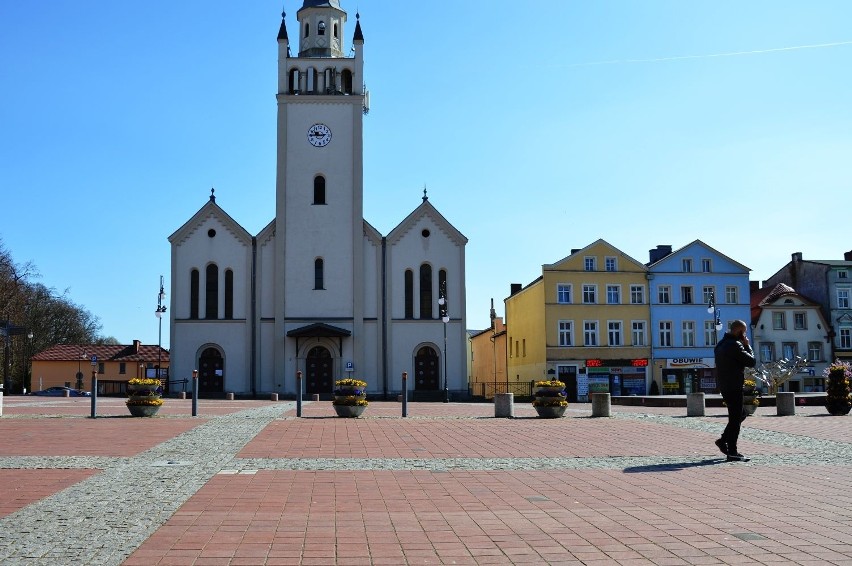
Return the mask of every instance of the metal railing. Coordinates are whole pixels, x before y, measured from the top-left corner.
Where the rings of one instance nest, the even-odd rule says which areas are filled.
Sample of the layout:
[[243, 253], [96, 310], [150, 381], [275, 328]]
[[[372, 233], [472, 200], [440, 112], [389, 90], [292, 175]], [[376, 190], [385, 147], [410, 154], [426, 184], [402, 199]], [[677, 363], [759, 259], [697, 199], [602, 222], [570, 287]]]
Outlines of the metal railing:
[[493, 399], [494, 395], [498, 393], [513, 393], [516, 398], [532, 398], [533, 381], [527, 382], [517, 382], [513, 383], [501, 382], [478, 382], [472, 384], [472, 395], [476, 397], [482, 397], [486, 399]]

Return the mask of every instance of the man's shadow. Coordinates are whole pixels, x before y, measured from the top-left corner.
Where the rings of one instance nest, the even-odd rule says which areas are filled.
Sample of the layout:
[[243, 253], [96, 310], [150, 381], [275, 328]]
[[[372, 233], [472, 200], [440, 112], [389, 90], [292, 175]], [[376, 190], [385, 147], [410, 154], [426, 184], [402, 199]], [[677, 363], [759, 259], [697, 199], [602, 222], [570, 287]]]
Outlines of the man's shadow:
[[713, 458], [695, 462], [673, 462], [654, 464], [642, 466], [636, 466], [624, 468], [624, 473], [662, 472], [671, 471], [677, 471], [690, 468], [726, 463], [726, 458]]

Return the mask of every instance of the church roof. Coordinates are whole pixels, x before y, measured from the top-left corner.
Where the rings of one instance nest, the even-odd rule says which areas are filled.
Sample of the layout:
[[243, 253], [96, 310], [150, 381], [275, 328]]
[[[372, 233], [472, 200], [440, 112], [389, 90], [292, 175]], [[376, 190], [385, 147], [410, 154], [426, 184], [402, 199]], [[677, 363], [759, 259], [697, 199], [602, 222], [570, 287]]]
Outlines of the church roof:
[[200, 208], [198, 212], [171, 235], [167, 239], [172, 244], [180, 243], [188, 238], [201, 226], [205, 219], [212, 217], [217, 218], [225, 227], [229, 232], [245, 243], [250, 243], [252, 239], [251, 234], [222, 209], [216, 202], [216, 199], [211, 189], [211, 195], [207, 203]]
[[83, 360], [86, 364], [94, 354], [100, 362], [144, 362], [158, 359], [158, 353], [161, 363], [169, 364], [169, 351], [156, 345], [143, 345], [137, 342], [131, 345], [67, 344], [55, 345], [32, 356], [32, 361], [78, 361]]
[[414, 228], [418, 220], [423, 217], [428, 217], [432, 219], [438, 227], [450, 237], [450, 239], [461, 246], [467, 245], [468, 239], [447, 220], [430, 202], [425, 195], [421, 204], [415, 209], [398, 225], [387, 235], [387, 243], [392, 244], [402, 238], [405, 233]]
[[319, 7], [329, 7], [343, 10], [342, 9], [339, 3], [339, 0], [305, 0], [301, 9]]
[[359, 14], [356, 14], [356, 26], [353, 39], [355, 41], [359, 41], [363, 42], [364, 38], [360, 24]]
[[347, 337], [351, 336], [351, 332], [345, 329], [324, 323], [313, 323], [287, 332], [287, 337]]
[[286, 13], [282, 12], [282, 20], [281, 24], [277, 38], [279, 40], [288, 40], [288, 36], [286, 28]]

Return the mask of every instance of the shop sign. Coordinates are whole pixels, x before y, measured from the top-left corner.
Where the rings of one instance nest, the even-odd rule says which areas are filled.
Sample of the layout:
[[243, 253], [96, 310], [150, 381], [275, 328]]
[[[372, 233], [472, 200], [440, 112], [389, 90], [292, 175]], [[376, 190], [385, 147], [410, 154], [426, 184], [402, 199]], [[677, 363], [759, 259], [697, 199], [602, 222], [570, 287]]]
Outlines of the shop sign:
[[682, 357], [680, 358], [672, 358], [666, 360], [666, 368], [671, 369], [690, 369], [711, 368], [715, 367], [715, 358], [691, 357]]
[[608, 374], [593, 374], [588, 377], [588, 389], [590, 393], [609, 393], [609, 378]]
[[583, 397], [588, 396], [589, 392], [589, 387], [588, 376], [585, 374], [577, 374], [577, 393], [578, 397]]

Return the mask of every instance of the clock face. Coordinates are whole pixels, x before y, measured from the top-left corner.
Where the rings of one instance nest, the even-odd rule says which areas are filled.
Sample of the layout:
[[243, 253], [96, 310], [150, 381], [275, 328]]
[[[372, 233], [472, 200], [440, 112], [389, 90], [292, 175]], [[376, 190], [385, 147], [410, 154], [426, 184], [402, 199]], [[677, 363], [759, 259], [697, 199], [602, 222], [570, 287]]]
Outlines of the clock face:
[[316, 147], [325, 147], [331, 140], [332, 134], [330, 128], [323, 124], [314, 124], [309, 129], [307, 135], [309, 143]]

